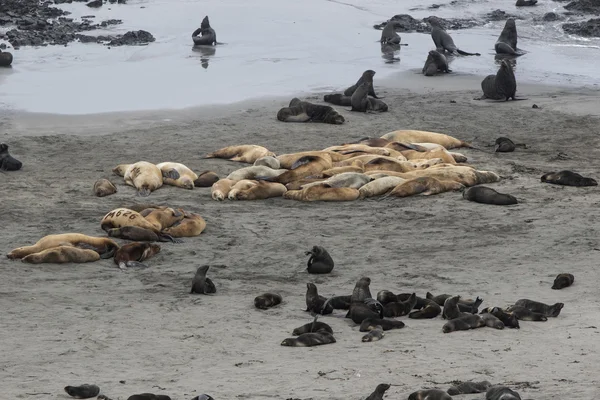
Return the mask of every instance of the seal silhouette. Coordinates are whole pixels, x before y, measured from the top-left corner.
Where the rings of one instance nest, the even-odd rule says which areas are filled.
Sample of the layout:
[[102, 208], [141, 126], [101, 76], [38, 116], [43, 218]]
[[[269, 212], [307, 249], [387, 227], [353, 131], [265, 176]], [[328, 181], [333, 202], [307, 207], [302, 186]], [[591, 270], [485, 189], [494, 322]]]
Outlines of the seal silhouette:
[[424, 20], [429, 23], [432, 27], [431, 36], [434, 42], [437, 51], [441, 52], [446, 51], [450, 53], [457, 53], [461, 55], [470, 56], [480, 56], [480, 53], [469, 53], [461, 50], [455, 45], [453, 40], [451, 36], [443, 29], [441, 21], [435, 16], [431, 16]]
[[329, 273], [333, 270], [334, 266], [334, 262], [327, 250], [320, 246], [314, 246], [311, 250], [306, 252], [305, 254], [310, 256], [307, 263], [307, 269], [308, 273], [315, 274], [324, 274]]
[[386, 384], [382, 383], [383, 384], [378, 384], [374, 391], [365, 399], [367, 400], [382, 400], [385, 393], [391, 386], [390, 384]]
[[368, 95], [376, 99], [380, 98], [375, 94], [372, 79], [375, 73], [373, 70], [365, 70], [355, 84], [347, 88], [344, 92], [344, 96], [351, 97], [359, 86], [370, 76], [371, 86]]
[[196, 29], [192, 34], [192, 38], [195, 45], [217, 45], [217, 39], [215, 30], [211, 27], [208, 16], [205, 16], [202, 21], [200, 28]]
[[574, 281], [574, 275], [567, 273], [560, 273], [562, 274], [558, 274], [553, 283], [552, 288], [552, 289], [559, 290], [568, 287], [572, 285]]
[[504, 194], [497, 191], [491, 188], [483, 186], [476, 186], [466, 189], [463, 193], [463, 198], [467, 200], [475, 202], [484, 204], [497, 205], [511, 205], [518, 204], [518, 200], [513, 196], [509, 194]]
[[597, 186], [598, 184], [596, 180], [591, 178], [585, 177], [577, 173], [567, 170], [563, 170], [556, 173], [554, 172], [544, 174], [541, 178], [541, 182], [567, 186], [583, 187], [590, 186]]
[[0, 50], [0, 67], [10, 67], [13, 61], [13, 57], [12, 53]]
[[513, 18], [509, 18], [506, 22], [504, 27], [495, 45], [495, 50], [497, 54], [520, 55], [523, 53], [517, 50], [517, 32], [515, 20]]
[[382, 31], [380, 39], [380, 43], [388, 44], [399, 45], [401, 41], [400, 37], [396, 31], [396, 28], [400, 28], [402, 26], [396, 21], [392, 20], [388, 20], [383, 30]]
[[[10, 154], [8, 150], [9, 146], [4, 143], [0, 143], [0, 170], [5, 171], [16, 171], [22, 168], [22, 162], [14, 158]], [[1, 55], [6, 53], [0, 53]]]
[[197, 294], [209, 294], [216, 293], [216, 288], [212, 280], [206, 276], [209, 268], [208, 264], [198, 268], [192, 281], [192, 285], [191, 289], [190, 294], [196, 293]]
[[370, 104], [368, 98], [369, 93], [373, 90], [373, 78], [376, 72], [372, 70], [368, 70], [363, 73], [361, 78], [362, 80], [361, 84], [357, 86], [355, 90], [351, 96], [351, 111], [366, 112], [372, 109]]
[[495, 152], [512, 152], [516, 149], [516, 145], [508, 138], [504, 137], [500, 137], [496, 139], [495, 144]]

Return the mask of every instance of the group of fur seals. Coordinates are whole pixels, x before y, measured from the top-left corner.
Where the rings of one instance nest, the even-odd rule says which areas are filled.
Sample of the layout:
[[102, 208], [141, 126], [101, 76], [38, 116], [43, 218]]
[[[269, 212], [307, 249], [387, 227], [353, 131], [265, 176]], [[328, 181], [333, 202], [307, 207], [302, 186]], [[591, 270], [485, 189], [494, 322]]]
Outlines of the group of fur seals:
[[0, 50], [0, 67], [10, 67], [13, 61], [13, 57], [12, 53], [3, 51]]
[[282, 302], [282, 296], [278, 294], [274, 293], [265, 293], [256, 297], [254, 300], [254, 304], [256, 308], [264, 310], [276, 306]]
[[216, 287], [211, 279], [206, 276], [209, 268], [208, 264], [198, 268], [193, 278], [192, 283], [190, 294], [211, 294], [216, 293]]
[[470, 381], [466, 382], [463, 382], [444, 391], [440, 389], [424, 389], [413, 392], [408, 396], [408, 400], [452, 400], [451, 396], [465, 394], [486, 393], [485, 400], [521, 400], [520, 395], [516, 392], [504, 385], [493, 385], [487, 381], [475, 382]]
[[373, 70], [365, 70], [361, 76], [355, 84], [349, 87], [341, 94], [328, 94], [324, 96], [324, 101], [335, 105], [346, 106], [352, 106], [350, 111], [369, 112], [385, 112], [389, 109], [388, 105], [384, 102], [375, 94], [373, 80], [375, 73]]
[[555, 279], [551, 288], [557, 290], [559, 290], [568, 287], [572, 285], [574, 281], [574, 275], [567, 273], [562, 273], [557, 275]]
[[511, 205], [518, 204], [518, 200], [513, 196], [509, 194], [505, 194], [498, 192], [491, 188], [483, 186], [475, 186], [470, 188], [469, 188], [463, 192], [463, 197], [467, 200], [475, 202], [484, 204], [499, 205]]
[[201, 23], [201, 26], [192, 33], [192, 38], [195, 45], [208, 45], [212, 46], [217, 44], [217, 38], [215, 30], [210, 26], [209, 20], [208, 16], [205, 16]]
[[280, 109], [277, 114], [277, 120], [284, 122], [319, 122], [338, 125], [344, 123], [345, 121], [344, 117], [337, 112], [333, 107], [314, 104], [306, 101], [302, 101], [297, 98], [293, 98], [290, 102], [288, 106]]
[[[11, 156], [8, 150], [9, 146], [4, 143], [0, 143], [0, 171], [16, 171], [22, 168], [22, 163], [18, 160]], [[8, 53], [0, 53], [1, 54], [6, 54]]]
[[334, 266], [334, 262], [330, 255], [323, 247], [319, 246], [314, 246], [311, 250], [306, 252], [305, 254], [310, 256], [307, 263], [307, 269], [308, 273], [313, 274], [325, 274], [329, 273], [333, 270]]
[[549, 183], [559, 185], [581, 187], [594, 186], [598, 185], [597, 181], [593, 178], [585, 177], [577, 173], [568, 170], [564, 170], [556, 173], [552, 172], [544, 174], [541, 178], [541, 182]]
[[336, 343], [336, 340], [333, 335], [333, 330], [328, 324], [317, 321], [317, 317], [316, 315], [313, 321], [293, 330], [292, 334], [298, 337], [293, 338], [287, 338], [283, 340], [281, 344], [282, 346], [297, 347], [309, 347], [328, 344]]

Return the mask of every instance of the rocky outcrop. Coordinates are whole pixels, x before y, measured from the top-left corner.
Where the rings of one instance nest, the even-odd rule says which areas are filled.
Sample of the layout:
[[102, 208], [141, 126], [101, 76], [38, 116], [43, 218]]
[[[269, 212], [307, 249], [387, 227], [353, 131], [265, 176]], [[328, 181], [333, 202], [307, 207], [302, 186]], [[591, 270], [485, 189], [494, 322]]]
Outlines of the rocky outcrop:
[[600, 17], [595, 19], [591, 19], [587, 21], [583, 22], [575, 23], [567, 23], [562, 25], [563, 29], [566, 33], [587, 37], [600, 37]]

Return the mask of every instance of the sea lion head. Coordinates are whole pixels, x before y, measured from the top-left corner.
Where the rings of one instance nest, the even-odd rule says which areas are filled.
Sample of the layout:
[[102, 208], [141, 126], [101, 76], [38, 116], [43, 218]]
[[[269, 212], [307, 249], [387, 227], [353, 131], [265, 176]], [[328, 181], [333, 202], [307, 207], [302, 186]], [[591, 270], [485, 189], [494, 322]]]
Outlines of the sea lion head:
[[324, 118], [324, 122], [334, 124], [342, 124], [345, 122], [345, 118], [334, 109], [332, 107], [327, 113], [327, 114]]
[[512, 29], [516, 30], [516, 23], [514, 19], [512, 18], [508, 18], [505, 24], [505, 29], [507, 29], [507, 28], [512, 30]]
[[160, 245], [152, 243], [148, 243], [147, 245], [146, 243], [146, 248], [143, 253], [142, 258], [146, 259], [160, 252], [161, 248]]
[[294, 346], [294, 344], [293, 339], [287, 338], [289, 339], [284, 339], [281, 343], [282, 346]]
[[114, 172], [115, 174], [123, 177], [125, 174], [125, 172], [127, 169], [131, 164], [122, 164], [118, 165], [114, 168], [112, 170], [113, 174]]
[[121, 232], [121, 228], [112, 228], [107, 230], [107, 235], [110, 237], [119, 237]]
[[441, 21], [438, 17], [434, 16], [431, 16], [426, 18], [425, 17], [424, 21], [429, 23], [432, 27], [436, 28], [443, 28], [441, 22]]
[[205, 16], [202, 21], [201, 24], [201, 29], [206, 29], [210, 28], [210, 25], [208, 16]]
[[374, 70], [367, 70], [363, 72], [362, 77], [364, 80], [368, 82], [372, 82], [373, 80], [373, 78], [376, 73]]

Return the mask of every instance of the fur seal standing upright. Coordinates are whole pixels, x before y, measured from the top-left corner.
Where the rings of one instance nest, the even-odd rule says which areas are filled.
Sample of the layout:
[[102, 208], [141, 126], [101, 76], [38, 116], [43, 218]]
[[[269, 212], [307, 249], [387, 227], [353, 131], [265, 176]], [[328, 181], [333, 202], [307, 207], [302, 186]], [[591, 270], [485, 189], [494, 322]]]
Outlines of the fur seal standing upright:
[[378, 384], [376, 388], [365, 400], [383, 400], [383, 396], [385, 395], [385, 392], [392, 386], [389, 384]]
[[316, 285], [312, 283], [307, 283], [307, 290], [305, 298], [307, 307], [306, 311], [311, 312], [322, 315], [331, 314], [333, 311], [333, 307], [328, 303], [326, 298], [319, 295]]
[[373, 78], [376, 72], [372, 70], [368, 70], [363, 73], [362, 78], [362, 83], [356, 87], [355, 91], [351, 96], [351, 111], [367, 112], [371, 109], [370, 104], [368, 100], [368, 95], [373, 89]]
[[502, 60], [499, 70], [495, 75], [487, 75], [481, 83], [483, 94], [484, 95], [479, 98], [480, 100], [487, 99], [508, 101], [509, 98], [515, 99], [517, 85], [516, 80], [512, 66], [508, 60]]
[[7, 67], [11, 66], [13, 60], [13, 56], [12, 53], [8, 52], [2, 52], [0, 49], [0, 67]]
[[422, 69], [422, 73], [426, 76], [434, 76], [439, 71], [449, 73], [453, 72], [449, 69], [449, 65], [447, 59], [444, 54], [436, 50], [430, 50], [423, 68]]
[[509, 194], [504, 194], [497, 191], [491, 188], [483, 186], [475, 186], [469, 188], [463, 192], [463, 198], [467, 200], [475, 202], [484, 204], [499, 205], [511, 205], [518, 204], [518, 200], [513, 196]]
[[215, 158], [226, 159], [239, 162], [252, 164], [260, 158], [268, 156], [275, 156], [275, 154], [263, 146], [253, 145], [236, 145], [222, 148], [206, 155], [204, 158]]
[[564, 170], [557, 173], [553, 172], [544, 174], [541, 178], [541, 182], [542, 182], [560, 185], [581, 187], [590, 186], [597, 186], [598, 184], [596, 180], [591, 178], [584, 177], [577, 173], [568, 170]]
[[434, 318], [442, 312], [442, 308], [436, 303], [433, 300], [427, 299], [424, 300], [425, 304], [420, 310], [411, 312], [408, 317], [412, 319], [430, 319]]
[[543, 303], [527, 299], [521, 299], [515, 302], [515, 306], [523, 307], [533, 312], [539, 313], [544, 315], [548, 317], [558, 317], [561, 311], [564, 306], [564, 303], [556, 303], [552, 305], [548, 305]]
[[442, 328], [443, 333], [448, 333], [461, 330], [465, 330], [474, 329], [486, 326], [485, 322], [480, 315], [476, 314], [466, 314], [468, 315], [463, 315], [458, 318], [452, 319], [445, 324]]
[[209, 20], [208, 16], [205, 16], [201, 23], [201, 27], [195, 30], [192, 34], [192, 38], [195, 45], [217, 45], [217, 39], [215, 30], [210, 26]]
[[162, 234], [164, 236], [175, 238], [188, 237], [194, 237], [199, 235], [203, 232], [206, 227], [206, 222], [203, 217], [197, 214], [193, 213], [184, 212], [184, 218], [176, 222], [168, 228], [163, 229]]
[[191, 294], [195, 293], [200, 294], [209, 294], [216, 293], [216, 288], [214, 284], [210, 278], [206, 277], [207, 272], [209, 268], [208, 264], [198, 268], [192, 281], [192, 285], [190, 293]]
[[40, 239], [34, 245], [16, 248], [6, 255], [8, 259], [19, 259], [47, 250], [59, 247], [66, 247], [70, 246], [79, 249], [93, 250], [94, 252], [98, 253], [100, 258], [105, 259], [111, 258], [119, 248], [119, 245], [113, 240], [106, 238], [89, 236], [77, 233], [60, 234], [48, 235]]
[[165, 234], [158, 234], [151, 230], [142, 228], [135, 226], [124, 226], [124, 227], [108, 229], [107, 234], [108, 236], [122, 239], [134, 241], [159, 242], [166, 242], [181, 243], [182, 241]]
[[512, 152], [516, 149], [516, 145], [508, 138], [504, 137], [500, 137], [496, 139], [495, 144], [495, 152]]
[[94, 187], [94, 194], [98, 197], [103, 197], [111, 195], [117, 192], [117, 188], [107, 179], [100, 179], [95, 182]]
[[99, 394], [100, 390], [97, 385], [84, 384], [77, 386], [66, 386], [64, 389], [65, 392], [72, 397], [80, 399], [85, 399], [95, 397]]
[[118, 265], [120, 269], [124, 270], [129, 267], [136, 267], [147, 268], [147, 266], [141, 262], [160, 252], [161, 248], [158, 244], [135, 242], [134, 243], [130, 243], [123, 246], [117, 251], [114, 257], [114, 262]]
[[568, 287], [572, 285], [574, 281], [574, 275], [566, 273], [562, 273], [557, 275], [555, 279], [551, 288], [557, 290]]
[[364, 300], [372, 298], [369, 287], [371, 282], [370, 278], [366, 277], [361, 277], [357, 282], [353, 291], [351, 298], [351, 302], [364, 302]]
[[380, 43], [399, 45], [401, 41], [400, 37], [396, 31], [396, 27], [400, 25], [396, 21], [388, 20], [381, 34]]
[[497, 54], [520, 55], [523, 54], [517, 50], [517, 32], [515, 20], [513, 18], [509, 18], [506, 22], [504, 27], [495, 45], [495, 50]]
[[371, 82], [371, 86], [369, 90], [368, 95], [376, 99], [380, 98], [375, 94], [373, 84], [373, 76], [375, 72], [371, 70], [365, 70], [361, 76], [355, 84], [347, 88], [344, 92], [344, 96], [351, 97], [359, 86], [367, 79], [367, 76], [371, 76], [370, 80]]
[[341, 115], [331, 106], [319, 105], [304, 101], [294, 97], [290, 102], [288, 107], [281, 108], [277, 114], [277, 120], [284, 122], [321, 122], [331, 124], [343, 124], [345, 121], [344, 117]]
[[124, 174], [125, 183], [136, 188], [140, 196], [145, 197], [149, 196], [151, 192], [155, 191], [163, 185], [163, 175], [160, 169], [154, 164], [145, 161], [141, 161], [136, 163], [128, 165]]
[[273, 307], [281, 303], [282, 298], [279, 294], [271, 293], [265, 293], [256, 297], [254, 300], [254, 304], [256, 308], [265, 310], [269, 308]]
[[441, 390], [437, 389], [430, 389], [426, 390], [421, 390], [414, 392], [409, 395], [408, 400], [452, 400], [452, 398], [445, 392]]
[[484, 321], [486, 325], [486, 326], [491, 327], [497, 329], [504, 329], [505, 325], [504, 324], [500, 319], [493, 315], [489, 313], [484, 313], [480, 314], [480, 316]]
[[[4, 143], [0, 143], [0, 170], [7, 171], [16, 171], [22, 168], [22, 163], [10, 155], [8, 150], [9, 146]], [[8, 54], [6, 53], [0, 53], [1, 54]]]
[[319, 246], [313, 246], [313, 248], [305, 253], [307, 255], [311, 255], [307, 263], [307, 269], [308, 273], [315, 274], [324, 274], [329, 273], [333, 270], [334, 266], [334, 262], [330, 255], [323, 247]]
[[320, 331], [316, 332], [306, 333], [302, 334], [296, 338], [288, 338], [282, 341], [281, 346], [301, 347], [309, 347], [328, 344], [337, 343], [334, 337], [330, 332]]
[[436, 16], [431, 16], [424, 21], [429, 22], [432, 28], [431, 35], [432, 38], [436, 47], [436, 50], [440, 52], [447, 51], [450, 53], [457, 53], [461, 55], [470, 56], [480, 56], [480, 53], [469, 53], [458, 49], [450, 35], [443, 29], [441, 22]]
[[490, 387], [487, 391], [485, 400], [521, 400], [520, 395], [516, 392], [505, 386], [501, 385], [495, 385]]
[[469, 381], [463, 382], [455, 386], [450, 387], [447, 391], [448, 394], [454, 396], [454, 395], [482, 393], [487, 391], [492, 385], [490, 382], [486, 381], [476, 382]]
[[377, 327], [371, 327], [367, 334], [362, 337], [362, 342], [369, 342], [381, 340], [385, 335], [383, 328], [379, 325], [375, 326]]
[[385, 331], [395, 329], [401, 329], [405, 327], [404, 322], [391, 319], [367, 318], [362, 321], [359, 330], [361, 332], [367, 332], [379, 326]]

